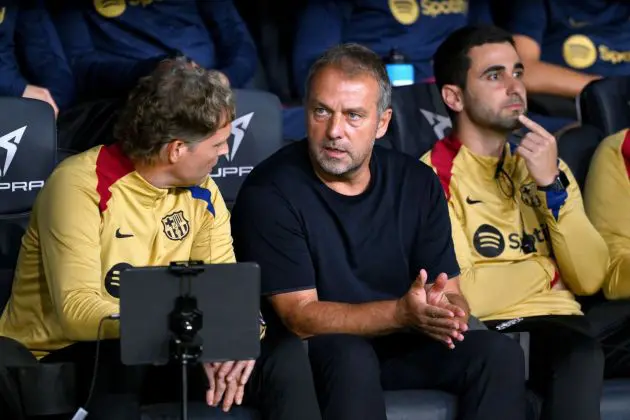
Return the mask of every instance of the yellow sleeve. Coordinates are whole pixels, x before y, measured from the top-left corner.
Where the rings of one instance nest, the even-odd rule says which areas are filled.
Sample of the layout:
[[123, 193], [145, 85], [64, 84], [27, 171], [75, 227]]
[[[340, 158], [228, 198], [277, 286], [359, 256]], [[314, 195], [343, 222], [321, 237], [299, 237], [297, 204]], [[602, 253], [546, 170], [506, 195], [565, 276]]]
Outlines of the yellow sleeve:
[[470, 306], [472, 314], [479, 318], [487, 318], [498, 312], [515, 305], [544, 290], [549, 290], [551, 281], [555, 274], [555, 266], [549, 258], [541, 256], [536, 256], [524, 261], [508, 263], [486, 263], [474, 265], [469, 244], [460, 221], [457, 217], [449, 201], [449, 215], [451, 220], [453, 240], [457, 259], [460, 266], [460, 287]]
[[603, 239], [586, 216], [579, 187], [569, 168], [564, 162], [560, 160], [560, 170], [564, 171], [569, 181], [569, 185], [566, 191], [561, 193], [540, 191], [537, 193], [542, 203], [540, 208], [546, 223], [549, 229], [554, 257], [559, 268], [562, 280], [571, 291], [578, 295], [590, 295], [595, 293], [601, 288], [606, 274], [609, 258], [608, 249]]
[[203, 260], [206, 264], [235, 263], [235, 256], [233, 248], [230, 221], [230, 214], [226, 206], [223, 198], [216, 184], [210, 179], [207, 180], [207, 187], [211, 194], [211, 204], [214, 214], [209, 210], [204, 209], [201, 216], [202, 226], [194, 239], [191, 254], [191, 260]]
[[610, 299], [619, 299], [630, 298], [630, 181], [621, 150], [621, 146], [628, 130], [623, 131], [607, 138], [601, 143], [592, 160], [585, 187], [585, 206], [587, 214], [595, 227], [603, 237], [609, 248], [611, 261], [607, 277], [603, 286], [604, 295]]
[[[98, 327], [102, 318], [119, 312], [119, 305], [102, 298], [102, 282], [100, 233], [101, 217], [95, 196], [95, 180], [75, 167], [68, 166], [59, 169], [50, 177], [41, 193], [34, 211], [36, 217], [42, 256], [42, 263], [50, 295], [64, 334], [67, 339], [74, 341], [95, 341], [97, 337]], [[115, 338], [119, 335], [117, 322], [104, 322], [101, 338]]]
[[[235, 263], [236, 261], [233, 246], [233, 241], [231, 233], [230, 214], [222, 196], [218, 188], [214, 182], [209, 180], [207, 185], [211, 193], [211, 203], [214, 210], [214, 215], [209, 211], [204, 208], [202, 227], [195, 238], [191, 252], [191, 260], [203, 260], [206, 264]], [[260, 314], [259, 318], [260, 328], [260, 338], [263, 339], [266, 332], [266, 324]]]

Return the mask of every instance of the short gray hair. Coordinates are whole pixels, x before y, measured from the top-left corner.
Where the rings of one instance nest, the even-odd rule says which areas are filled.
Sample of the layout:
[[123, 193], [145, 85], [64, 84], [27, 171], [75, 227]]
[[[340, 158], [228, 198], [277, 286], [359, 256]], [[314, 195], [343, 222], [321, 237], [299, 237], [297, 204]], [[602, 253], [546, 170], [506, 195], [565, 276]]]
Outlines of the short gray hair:
[[232, 121], [235, 116], [235, 106], [233, 94], [229, 87], [224, 84], [220, 74], [215, 71], [209, 71], [194, 65], [181, 57], [176, 59], [163, 61], [151, 74], [140, 79], [137, 85], [131, 92], [126, 103], [123, 107], [114, 129], [114, 136], [120, 143], [124, 152], [130, 159], [150, 163], [154, 161], [163, 146], [176, 139], [181, 140], [188, 144], [193, 145], [211, 136], [224, 125]]
[[306, 82], [306, 93], [305, 97], [309, 98], [311, 83], [316, 74], [326, 68], [331, 67], [338, 69], [349, 77], [354, 77], [360, 74], [368, 74], [376, 80], [379, 86], [379, 97], [377, 105], [378, 113], [381, 114], [391, 106], [391, 95], [392, 87], [384, 65], [382, 59], [370, 49], [355, 43], [347, 43], [333, 47], [328, 50], [311, 66]]

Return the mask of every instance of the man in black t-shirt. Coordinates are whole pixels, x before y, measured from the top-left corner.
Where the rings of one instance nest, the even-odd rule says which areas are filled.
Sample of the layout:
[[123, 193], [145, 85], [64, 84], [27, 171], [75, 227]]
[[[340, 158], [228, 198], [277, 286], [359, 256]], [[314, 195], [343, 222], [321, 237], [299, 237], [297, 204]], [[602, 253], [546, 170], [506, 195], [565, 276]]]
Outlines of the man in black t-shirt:
[[384, 135], [391, 117], [391, 86], [379, 57], [362, 46], [347, 44], [332, 48], [313, 65], [307, 84], [306, 104], [308, 139], [286, 147], [256, 167], [244, 183], [233, 210], [232, 223], [236, 256], [240, 261], [257, 261], [262, 269], [263, 308], [269, 325], [267, 334], [281, 333], [285, 328], [309, 340], [309, 354], [324, 419], [386, 420], [382, 389], [439, 388], [459, 395], [461, 420], [500, 419], [523, 420], [525, 416], [524, 357], [518, 343], [498, 333], [487, 331], [467, 331], [468, 306], [459, 289], [459, 268], [454, 254], [447, 206], [439, 181], [430, 168], [414, 158], [375, 146], [374, 141]]

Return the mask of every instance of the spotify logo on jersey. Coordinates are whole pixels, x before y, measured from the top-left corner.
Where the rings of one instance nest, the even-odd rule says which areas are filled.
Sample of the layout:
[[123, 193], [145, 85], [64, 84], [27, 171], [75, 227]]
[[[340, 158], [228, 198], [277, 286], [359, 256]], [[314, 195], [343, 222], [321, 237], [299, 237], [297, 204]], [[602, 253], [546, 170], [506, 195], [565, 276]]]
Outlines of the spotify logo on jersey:
[[110, 268], [105, 277], [105, 289], [111, 296], [115, 298], [119, 298], [120, 275], [125, 269], [133, 267], [131, 264], [125, 263], [119, 263]]
[[486, 224], [481, 224], [475, 233], [473, 239], [473, 243], [475, 248], [480, 255], [487, 258], [493, 258], [498, 256], [505, 250], [505, 241], [500, 231], [493, 226]]

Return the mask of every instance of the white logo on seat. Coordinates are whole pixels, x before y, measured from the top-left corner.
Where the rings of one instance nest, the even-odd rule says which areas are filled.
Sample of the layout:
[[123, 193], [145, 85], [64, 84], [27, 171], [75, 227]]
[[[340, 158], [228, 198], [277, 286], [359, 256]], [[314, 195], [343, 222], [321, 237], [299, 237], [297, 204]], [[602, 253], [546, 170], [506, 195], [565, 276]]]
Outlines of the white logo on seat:
[[234, 137], [231, 149], [227, 155], [225, 156], [227, 160], [231, 162], [234, 158], [241, 144], [247, 129], [250, 123], [253, 116], [254, 116], [254, 112], [252, 112], [236, 119], [232, 122], [231, 133]]
[[452, 127], [450, 118], [441, 115], [422, 109], [419, 110], [427, 120], [432, 127], [437, 138], [442, 139], [445, 135], [445, 130]]
[[0, 170], [0, 177], [5, 177], [17, 151], [18, 146], [22, 138], [27, 126], [24, 126], [0, 137], [0, 148], [6, 149], [6, 156], [4, 164]]

